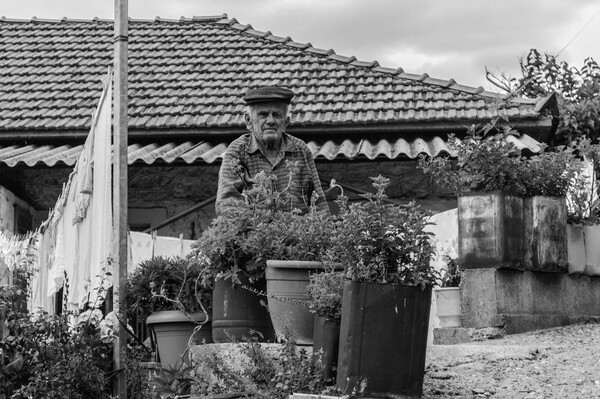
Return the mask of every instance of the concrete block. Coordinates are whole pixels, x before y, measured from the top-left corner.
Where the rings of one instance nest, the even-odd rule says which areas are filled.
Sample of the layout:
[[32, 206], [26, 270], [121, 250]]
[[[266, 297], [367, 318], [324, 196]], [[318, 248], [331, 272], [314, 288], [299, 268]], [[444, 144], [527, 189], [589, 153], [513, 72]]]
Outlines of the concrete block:
[[509, 334], [566, 325], [587, 320], [595, 320], [600, 318], [600, 277], [554, 273], [519, 271], [508, 269], [473, 269], [464, 272], [461, 284], [462, 290], [462, 314], [463, 327], [468, 328], [501, 327]]

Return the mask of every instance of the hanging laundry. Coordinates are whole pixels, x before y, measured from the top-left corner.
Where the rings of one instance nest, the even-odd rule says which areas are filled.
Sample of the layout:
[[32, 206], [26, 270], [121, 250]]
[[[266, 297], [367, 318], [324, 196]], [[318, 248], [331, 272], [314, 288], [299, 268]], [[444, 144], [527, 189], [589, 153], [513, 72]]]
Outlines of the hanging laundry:
[[112, 285], [110, 255], [112, 246], [111, 143], [111, 122], [112, 72], [103, 79], [104, 90], [92, 121], [92, 126], [82, 152], [49, 217], [44, 223], [47, 233], [42, 235], [40, 246], [43, 256], [38, 264], [40, 273], [35, 279], [37, 285], [42, 284], [45, 290], [34, 287], [35, 300], [32, 296], [32, 307], [47, 309], [50, 303], [49, 299], [64, 286], [69, 309], [75, 310], [88, 303], [95, 307], [100, 305], [108, 288]]
[[130, 257], [128, 264], [128, 273], [131, 273], [138, 264], [145, 260], [151, 259], [153, 256], [153, 239], [151, 234], [139, 232], [130, 231], [128, 235], [128, 242]]
[[112, 249], [112, 229], [113, 223], [112, 200], [111, 161], [111, 113], [112, 91], [112, 73], [104, 78], [105, 89], [98, 109], [94, 131], [93, 152], [93, 185], [91, 202], [94, 204], [88, 208], [88, 218], [91, 211], [92, 235], [87, 248], [91, 249], [89, 268], [89, 297], [90, 305], [99, 306], [105, 293], [112, 284], [112, 264], [109, 259]]
[[130, 231], [128, 237], [129, 243], [129, 252], [128, 273], [130, 273], [143, 261], [151, 259], [154, 256], [172, 257], [177, 256], [186, 257], [192, 250], [192, 245], [196, 240], [183, 239], [182, 233], [179, 238], [173, 237], [158, 236], [154, 233], [152, 234]]

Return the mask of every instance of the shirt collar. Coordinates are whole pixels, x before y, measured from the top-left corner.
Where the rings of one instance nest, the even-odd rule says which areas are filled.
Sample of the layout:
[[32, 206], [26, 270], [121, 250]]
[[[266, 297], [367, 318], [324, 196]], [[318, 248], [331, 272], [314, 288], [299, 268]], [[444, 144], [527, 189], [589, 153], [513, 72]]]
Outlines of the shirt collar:
[[[291, 138], [288, 133], [283, 133], [282, 138], [282, 144], [280, 149], [280, 153], [291, 152], [295, 152], [299, 150], [298, 148]], [[252, 133], [250, 133], [250, 138], [247, 145], [246, 149], [247, 153], [253, 153], [259, 150], [258, 142]]]

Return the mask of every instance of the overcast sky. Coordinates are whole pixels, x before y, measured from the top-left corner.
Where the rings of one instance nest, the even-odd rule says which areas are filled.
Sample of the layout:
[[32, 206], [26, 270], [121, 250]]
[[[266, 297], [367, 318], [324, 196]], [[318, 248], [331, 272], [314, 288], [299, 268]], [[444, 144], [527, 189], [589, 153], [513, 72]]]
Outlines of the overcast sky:
[[[556, 54], [596, 15], [586, 28], [560, 55], [559, 59], [578, 67], [590, 56], [600, 63], [600, 2], [593, 0], [305, 0], [129, 0], [129, 16], [135, 19], [174, 18], [225, 14], [243, 24], [251, 24], [256, 30], [269, 31], [278, 36], [289, 36], [297, 42], [309, 42], [315, 47], [333, 49], [337, 54], [356, 57], [364, 61], [378, 61], [380, 65], [393, 68], [402, 67], [406, 72], [419, 74], [426, 73], [435, 78], [448, 79], [453, 78], [460, 84], [483, 87], [488, 90], [497, 91], [485, 78], [485, 66], [496, 72], [500, 71], [519, 77], [518, 60], [532, 48]], [[114, 0], [3, 0], [0, 13], [8, 18], [29, 19], [34, 16], [41, 18], [113, 18]]]

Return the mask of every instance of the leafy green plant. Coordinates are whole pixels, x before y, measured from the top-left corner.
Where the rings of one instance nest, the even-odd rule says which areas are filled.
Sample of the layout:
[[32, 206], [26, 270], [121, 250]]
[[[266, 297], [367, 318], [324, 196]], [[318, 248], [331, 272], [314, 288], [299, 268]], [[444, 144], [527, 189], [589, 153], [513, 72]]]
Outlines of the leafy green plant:
[[449, 134], [448, 145], [453, 150], [455, 159], [447, 157], [420, 157], [419, 166], [436, 183], [449, 188], [457, 195], [473, 192], [486, 192], [500, 190], [516, 195], [527, 196], [543, 195], [557, 197], [565, 197], [574, 178], [582, 166], [575, 148], [564, 146], [555, 147], [551, 152], [544, 145], [539, 153], [526, 158], [509, 138], [519, 134], [509, 127], [497, 128], [497, 119], [481, 127], [471, 126], [463, 140]]
[[[255, 183], [241, 194], [245, 201], [230, 209], [228, 213], [218, 216], [195, 244], [194, 257], [207, 271], [206, 278], [211, 279], [216, 277], [230, 279], [235, 283], [240, 283], [239, 275], [245, 274], [251, 282], [263, 279], [265, 272], [267, 259], [300, 260], [320, 260], [331, 238], [332, 221], [328, 212], [319, 211], [315, 204], [316, 198], [312, 198], [308, 213], [304, 214], [297, 210], [291, 208], [287, 188], [280, 192], [274, 189], [273, 180], [275, 176], [260, 172], [251, 180]], [[297, 164], [288, 161], [288, 188], [292, 186], [294, 173], [297, 173]]]
[[311, 312], [325, 319], [339, 321], [341, 318], [341, 312], [344, 281], [344, 272], [328, 271], [321, 273], [315, 273], [310, 276], [310, 282], [307, 287], [307, 291], [309, 298], [309, 307]]
[[126, 285], [126, 291], [123, 301], [129, 317], [136, 315], [145, 320], [153, 311], [168, 310], [183, 310], [190, 313], [205, 311], [209, 313], [211, 304], [211, 290], [202, 284], [203, 276], [205, 271], [202, 265], [193, 259], [186, 259], [179, 257], [169, 258], [158, 256], [142, 262], [127, 278]]
[[441, 287], [459, 287], [462, 278], [462, 274], [459, 268], [458, 263], [456, 258], [452, 258], [448, 255], [444, 255], [443, 257], [446, 263], [446, 269], [444, 269], [441, 275], [440, 284]]
[[14, 381], [12, 398], [79, 398], [84, 399], [105, 398], [108, 393], [105, 375], [111, 368], [112, 337], [102, 337], [100, 324], [96, 322], [97, 318], [81, 318], [73, 324], [73, 314], [53, 315], [42, 313], [33, 318], [27, 316], [9, 319], [7, 323], [8, 335], [0, 344], [3, 356], [16, 356], [21, 358], [20, 365], [12, 370], [11, 377]]
[[494, 122], [481, 127], [471, 125], [465, 138], [461, 140], [451, 133], [448, 138], [448, 145], [454, 153], [455, 160], [448, 157], [428, 157], [421, 156], [419, 160], [419, 167], [438, 184], [449, 188], [458, 195], [470, 192], [483, 191], [503, 190], [516, 194], [522, 194], [526, 191], [519, 178], [520, 151], [506, 138], [517, 133], [509, 128], [504, 128], [497, 134], [486, 136], [496, 127]]
[[577, 153], [587, 162], [582, 169], [573, 180], [567, 196], [568, 222], [576, 224], [584, 224], [591, 225], [600, 223], [600, 197], [599, 199], [600, 182], [598, 178], [598, 171], [600, 168], [600, 144], [591, 144], [591, 140], [587, 139], [578, 143], [576, 147]]
[[365, 282], [392, 283], [419, 286], [423, 288], [434, 286], [438, 278], [438, 272], [430, 263], [434, 250], [429, 240], [430, 234], [425, 231], [425, 227], [429, 222], [430, 212], [424, 210], [413, 201], [404, 205], [385, 203], [385, 190], [391, 180], [382, 176], [371, 178], [376, 192], [363, 195], [366, 201], [349, 204], [347, 197], [341, 196], [338, 200], [340, 211], [336, 221], [336, 227], [332, 246], [329, 252], [329, 261], [344, 265], [347, 278], [354, 281]]
[[307, 214], [303, 214], [298, 211], [288, 212], [275, 212], [271, 218], [265, 219], [258, 224], [256, 229], [249, 235], [246, 245], [259, 249], [255, 255], [257, 260], [263, 263], [270, 259], [285, 260], [322, 261], [328, 248], [331, 244], [333, 233], [333, 220], [329, 212], [320, 210], [315, 204], [316, 199], [314, 197]]
[[204, 358], [194, 372], [194, 381], [191, 383], [197, 387], [197, 392], [208, 397], [218, 397], [236, 393], [249, 397], [265, 399], [287, 399], [292, 392], [324, 393], [328, 389], [332, 390], [330, 381], [324, 381], [320, 372], [320, 364], [313, 364], [312, 358], [304, 348], [297, 346], [293, 339], [288, 336], [275, 348], [271, 346], [265, 347], [255, 339], [250, 339], [238, 344], [240, 349], [236, 367], [230, 367], [227, 357], [217, 352]]

